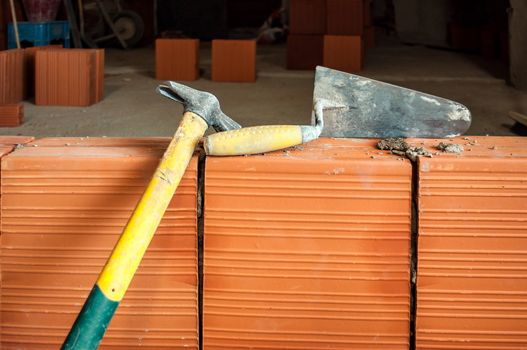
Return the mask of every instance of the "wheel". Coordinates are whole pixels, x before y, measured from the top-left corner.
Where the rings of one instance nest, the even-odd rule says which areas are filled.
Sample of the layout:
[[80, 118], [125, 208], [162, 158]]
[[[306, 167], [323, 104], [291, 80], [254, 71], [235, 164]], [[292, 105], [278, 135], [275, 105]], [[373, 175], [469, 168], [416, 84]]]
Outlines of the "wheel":
[[123, 10], [115, 15], [113, 19], [113, 24], [116, 31], [127, 45], [129, 48], [133, 47], [139, 43], [142, 38], [144, 34], [144, 24], [142, 18], [135, 12], [128, 10]]

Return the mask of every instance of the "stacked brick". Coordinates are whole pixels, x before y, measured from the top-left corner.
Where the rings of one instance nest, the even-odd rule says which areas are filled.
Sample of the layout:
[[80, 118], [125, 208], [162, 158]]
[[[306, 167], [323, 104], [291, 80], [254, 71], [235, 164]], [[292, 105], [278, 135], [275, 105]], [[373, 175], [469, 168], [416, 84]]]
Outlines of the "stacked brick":
[[207, 158], [205, 176], [203, 320], [203, 348], [208, 350], [252, 348], [267, 349], [366, 349], [408, 349], [410, 286], [409, 265], [412, 167], [408, 161], [402, 161], [390, 155], [377, 155], [373, 161], [368, 153], [375, 145], [371, 140], [322, 139], [304, 145], [302, 150], [292, 150], [251, 157]]
[[36, 53], [35, 66], [35, 104], [40, 105], [79, 106], [88, 106], [96, 103], [102, 100], [103, 96], [104, 66], [104, 50], [100, 49], [66, 49], [62, 50], [38, 50]]
[[0, 51], [0, 105], [11, 104], [15, 104], [21, 102], [24, 98], [24, 83], [25, 79], [24, 60], [24, 50], [20, 49], [14, 49], [10, 50]]
[[186, 81], [195, 80], [199, 78], [199, 39], [170, 39], [156, 39], [156, 79], [161, 80]]
[[23, 123], [24, 109], [23, 104], [8, 104], [4, 105], [0, 105], [0, 127], [15, 127], [20, 125]]
[[211, 77], [213, 81], [222, 82], [254, 82], [256, 79], [256, 40], [212, 40], [212, 58]]
[[[418, 227], [419, 233], [418, 248], [416, 336], [416, 349], [527, 349], [527, 250], [527, 141], [522, 138], [484, 137], [456, 138], [453, 143], [463, 144], [465, 150], [459, 155], [442, 155], [432, 158], [420, 158], [418, 166]], [[435, 145], [443, 140], [424, 140], [425, 145]]]
[[316, 65], [322, 64], [327, 67], [349, 72], [357, 72], [362, 69], [363, 63], [364, 47], [372, 47], [373, 35], [373, 27], [371, 27], [371, 4], [369, 0], [292, 0], [290, 10], [290, 27], [291, 33], [288, 39], [287, 64], [288, 69], [314, 69]]
[[[21, 148], [2, 159], [2, 192], [1, 302], [1, 349], [40, 349], [59, 348], [146, 185], [169, 140], [149, 140], [147, 146], [138, 146], [136, 141], [114, 140], [112, 147], [103, 139], [87, 139], [78, 143], [82, 146], [67, 146], [47, 139], [47, 146]], [[166, 349], [181, 348], [198, 349], [197, 254], [197, 158], [194, 157], [163, 219], [139, 269], [101, 344], [101, 349]]]

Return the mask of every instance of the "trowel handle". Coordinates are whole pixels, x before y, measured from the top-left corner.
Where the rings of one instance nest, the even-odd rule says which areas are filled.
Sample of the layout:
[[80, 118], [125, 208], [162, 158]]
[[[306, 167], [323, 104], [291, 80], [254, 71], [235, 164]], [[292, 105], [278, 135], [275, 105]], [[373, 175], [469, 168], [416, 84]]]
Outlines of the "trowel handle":
[[321, 133], [323, 128], [323, 108], [328, 104], [323, 100], [315, 101], [313, 114], [315, 122], [314, 125], [272, 125], [249, 127], [221, 132], [211, 135], [205, 138], [203, 143], [206, 154], [213, 156], [226, 156], [245, 155], [263, 153], [287, 148], [317, 139]]
[[249, 127], [217, 133], [211, 135], [205, 138], [203, 143], [206, 154], [213, 156], [226, 156], [245, 155], [263, 153], [282, 149], [293, 146], [316, 139], [319, 134], [314, 126], [282, 125], [267, 125], [261, 126]]

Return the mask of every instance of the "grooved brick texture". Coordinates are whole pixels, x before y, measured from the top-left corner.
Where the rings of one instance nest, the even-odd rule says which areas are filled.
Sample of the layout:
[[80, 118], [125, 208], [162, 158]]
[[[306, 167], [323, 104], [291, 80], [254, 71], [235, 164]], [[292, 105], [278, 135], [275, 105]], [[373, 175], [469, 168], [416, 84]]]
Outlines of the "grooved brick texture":
[[[527, 139], [518, 137], [471, 137], [454, 139], [453, 143], [464, 144], [465, 150], [460, 156], [443, 154], [433, 158], [420, 158], [418, 166], [419, 190], [418, 200], [419, 220], [417, 294], [416, 349], [496, 350], [527, 349], [527, 219]], [[426, 146], [436, 144], [441, 140], [423, 140]]]
[[29, 47], [24, 49], [24, 58], [25, 80], [25, 88], [24, 95], [25, 99], [33, 97], [35, 93], [35, 60], [36, 52], [40, 50], [57, 50], [63, 47], [60, 45], [48, 45], [46, 46], [41, 46]]
[[[48, 147], [26, 147], [13, 152], [2, 160], [2, 229], [1, 272], [2, 276], [1, 311], [1, 349], [55, 349], [59, 348], [160, 159], [164, 151], [161, 147], [140, 146], [122, 147], [77, 147], [52, 146]], [[196, 221], [197, 161], [194, 157], [126, 294], [102, 342], [101, 349], [198, 349], [197, 258], [197, 225]]]
[[350, 73], [358, 72], [362, 70], [363, 62], [363, 47], [362, 38], [358, 36], [325, 35], [324, 40], [323, 63], [326, 67]]
[[[206, 159], [204, 233], [203, 345], [206, 350], [248, 348], [269, 349], [408, 349], [409, 317], [409, 263], [411, 188], [412, 169], [409, 162], [376, 150], [372, 140], [320, 139], [294, 149], [247, 157], [210, 157]], [[376, 156], [371, 160], [372, 150]]]
[[256, 40], [212, 40], [212, 80], [220, 82], [254, 82], [256, 79]]
[[161, 80], [177, 80], [189, 81], [199, 79], [199, 39], [156, 39], [156, 79]]
[[326, 0], [290, 0], [289, 18], [290, 32], [293, 34], [324, 34], [326, 30]]
[[290, 34], [287, 39], [287, 69], [310, 70], [314, 70], [317, 65], [321, 65], [323, 62], [323, 35], [299, 34]]
[[24, 51], [21, 49], [12, 49], [10, 50], [0, 51], [0, 105], [5, 104], [15, 104], [21, 102], [24, 97], [25, 86], [24, 63]]
[[104, 71], [104, 49], [59, 49], [57, 50], [39, 50], [36, 52], [35, 93], [35, 104], [40, 105], [81, 106], [88, 106], [101, 101], [103, 97]]
[[0, 127], [15, 127], [21, 125], [23, 121], [24, 109], [22, 104], [12, 104], [8, 105], [0, 105]]
[[364, 0], [326, 0], [327, 3], [326, 8], [326, 34], [335, 35], [362, 35], [364, 25]]

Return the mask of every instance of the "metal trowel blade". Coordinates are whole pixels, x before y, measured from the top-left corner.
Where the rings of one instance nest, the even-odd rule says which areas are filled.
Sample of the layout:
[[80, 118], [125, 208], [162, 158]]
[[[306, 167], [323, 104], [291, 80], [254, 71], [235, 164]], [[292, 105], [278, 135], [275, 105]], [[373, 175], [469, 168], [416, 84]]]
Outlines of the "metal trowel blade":
[[448, 138], [463, 134], [469, 128], [471, 121], [470, 111], [463, 105], [453, 101], [405, 88], [359, 76], [319, 66], [316, 70], [314, 94], [314, 102], [321, 100], [326, 100], [328, 105], [341, 106], [337, 108], [329, 108], [323, 111], [324, 126], [322, 136], [347, 138], [352, 137], [382, 138], [393, 137]]

